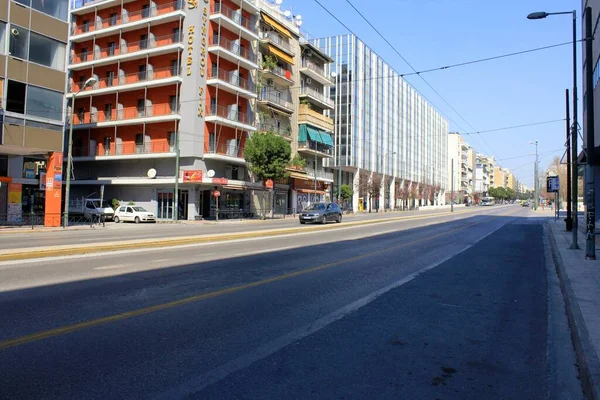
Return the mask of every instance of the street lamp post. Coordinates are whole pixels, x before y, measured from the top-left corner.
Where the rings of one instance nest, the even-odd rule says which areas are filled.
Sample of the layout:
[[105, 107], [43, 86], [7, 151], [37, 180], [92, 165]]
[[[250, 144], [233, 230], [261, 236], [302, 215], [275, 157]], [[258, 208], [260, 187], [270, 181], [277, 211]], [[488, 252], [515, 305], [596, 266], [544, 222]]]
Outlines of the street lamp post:
[[536, 154], [534, 169], [534, 191], [535, 195], [534, 204], [534, 210], [536, 210], [537, 212], [539, 201], [539, 191], [538, 186], [539, 188], [538, 166], [538, 142], [536, 139], [535, 141], [531, 141], [528, 143], [536, 145], [535, 146], [536, 150], [535, 156]]
[[68, 144], [67, 166], [66, 171], [65, 200], [65, 206], [63, 220], [63, 229], [68, 226], [70, 191], [70, 186], [72, 170], [72, 158], [73, 136], [74, 115], [75, 109], [75, 100], [77, 95], [88, 87], [95, 85], [98, 80], [94, 77], [90, 77], [85, 82], [83, 86], [80, 90], [73, 94], [71, 101], [71, 111], [69, 131]]
[[545, 12], [536, 12], [528, 15], [527, 19], [543, 19], [552, 15], [572, 15], [573, 39], [573, 53], [572, 57], [573, 69], [573, 123], [571, 133], [571, 158], [572, 162], [571, 169], [571, 185], [572, 231], [572, 240], [571, 249], [579, 249], [577, 235], [578, 237], [578, 211], [577, 207], [578, 201], [578, 189], [577, 185], [578, 179], [577, 154], [578, 118], [577, 79], [577, 41], [576, 10], [570, 11], [549, 13]]

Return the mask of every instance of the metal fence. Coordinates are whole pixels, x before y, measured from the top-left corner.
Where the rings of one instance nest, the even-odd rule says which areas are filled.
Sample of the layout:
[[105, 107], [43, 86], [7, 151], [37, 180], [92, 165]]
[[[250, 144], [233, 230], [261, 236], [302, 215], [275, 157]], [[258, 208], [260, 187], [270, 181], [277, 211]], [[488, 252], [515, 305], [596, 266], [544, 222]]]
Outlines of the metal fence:
[[[0, 227], [31, 227], [31, 229], [44, 226], [47, 219], [53, 226], [63, 226], [64, 213], [0, 213]], [[68, 222], [69, 226], [79, 226], [99, 224], [104, 224], [105, 222], [104, 218], [100, 216], [89, 216], [69, 214]]]

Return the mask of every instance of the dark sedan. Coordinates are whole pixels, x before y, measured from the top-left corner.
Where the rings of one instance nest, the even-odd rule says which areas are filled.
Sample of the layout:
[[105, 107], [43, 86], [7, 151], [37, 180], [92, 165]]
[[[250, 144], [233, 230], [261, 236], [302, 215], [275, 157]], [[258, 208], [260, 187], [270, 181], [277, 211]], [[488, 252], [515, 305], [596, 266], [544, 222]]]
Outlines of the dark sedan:
[[306, 222], [326, 224], [328, 222], [334, 222], [341, 223], [342, 219], [342, 212], [337, 203], [313, 203], [303, 210], [299, 217], [300, 224], [305, 224]]

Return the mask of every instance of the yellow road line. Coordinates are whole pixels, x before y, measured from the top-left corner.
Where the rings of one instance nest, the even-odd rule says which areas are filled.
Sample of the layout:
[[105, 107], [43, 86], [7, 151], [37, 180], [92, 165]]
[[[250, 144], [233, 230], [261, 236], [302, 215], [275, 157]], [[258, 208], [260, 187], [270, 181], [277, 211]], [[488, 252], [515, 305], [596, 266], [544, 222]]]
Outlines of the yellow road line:
[[249, 283], [185, 298], [169, 302], [96, 319], [80, 323], [39, 332], [0, 342], [0, 350], [6, 349], [20, 345], [48, 338], [70, 333], [84, 329], [139, 316], [176, 307], [187, 304], [238, 292], [243, 290], [293, 278], [347, 263], [357, 261], [362, 259], [426, 241], [453, 233], [481, 223], [483, 222], [475, 222], [454, 229], [390, 247], [366, 253], [360, 255], [300, 270]]
[[147, 248], [158, 248], [212, 242], [219, 242], [240, 239], [257, 238], [316, 231], [336, 229], [409, 220], [417, 220], [457, 214], [473, 213], [473, 211], [461, 211], [452, 213], [448, 212], [428, 214], [417, 216], [409, 216], [377, 219], [362, 221], [356, 221], [340, 224], [320, 226], [289, 228], [211, 235], [194, 236], [164, 239], [153, 239], [141, 241], [131, 241], [80, 246], [54, 246], [46, 249], [12, 252], [0, 254], [0, 261], [11, 261], [62, 256], [76, 255]]

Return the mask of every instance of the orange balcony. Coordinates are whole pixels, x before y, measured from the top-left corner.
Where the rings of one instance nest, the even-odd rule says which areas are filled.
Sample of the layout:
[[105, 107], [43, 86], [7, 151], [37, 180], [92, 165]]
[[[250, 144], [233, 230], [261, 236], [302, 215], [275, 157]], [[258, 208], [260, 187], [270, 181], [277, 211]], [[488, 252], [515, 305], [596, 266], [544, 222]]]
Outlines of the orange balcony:
[[227, 126], [235, 128], [239, 128], [253, 131], [257, 129], [254, 126], [254, 120], [252, 115], [243, 114], [231, 106], [211, 105], [208, 110], [206, 117], [206, 122], [219, 122]]
[[[141, 82], [148, 82], [171, 78], [178, 76], [176, 68], [166, 67], [167, 68], [156, 69], [152, 71], [147, 71], [131, 73], [117, 77], [100, 79], [93, 87], [85, 89], [87, 91], [92, 91], [133, 84]], [[71, 89], [71, 93], [80, 91], [85, 83], [77, 82], [72, 84]]]
[[122, 25], [127, 24], [136, 25], [135, 22], [144, 20], [149, 18], [163, 15], [183, 9], [184, 2], [182, 0], [164, 4], [160, 4], [155, 6], [125, 14], [126, 15], [116, 15], [93, 22], [92, 21], [73, 25], [71, 32], [73, 36], [94, 32], [113, 27], [116, 29], [120, 29]]
[[91, 112], [75, 113], [74, 118], [74, 125], [86, 125], [93, 124], [106, 125], [114, 122], [166, 116], [177, 115], [179, 110], [173, 108], [168, 104], [156, 104], [151, 106], [141, 107], [127, 107], [120, 109], [113, 109], [108, 112], [102, 110]]
[[208, 79], [207, 83], [212, 85], [214, 84], [226, 90], [235, 94], [241, 91], [237, 90], [237, 88], [250, 93], [244, 97], [248, 98], [254, 98], [257, 96], [255, 92], [256, 90], [256, 85], [250, 80], [240, 77], [238, 71], [229, 71], [219, 68], [214, 67], [209, 70]]
[[258, 68], [258, 60], [256, 54], [248, 46], [244, 46], [238, 41], [233, 41], [222, 36], [217, 35], [213, 35], [210, 39], [209, 51], [214, 53], [235, 64], [240, 63], [245, 69], [253, 70]]
[[161, 154], [174, 152], [174, 148], [165, 140], [158, 140], [144, 143], [129, 142], [118, 144], [112, 142], [109, 147], [105, 146], [104, 143], [99, 143], [94, 147], [91, 146], [73, 147], [73, 157], [87, 157], [110, 156], [129, 156], [138, 155]]
[[245, 163], [245, 160], [243, 159], [244, 153], [244, 147], [238, 143], [238, 140], [232, 139], [226, 141], [223, 143], [212, 143], [214, 142], [205, 143], [204, 150], [205, 158], [215, 159], [234, 161], [231, 159], [238, 159], [237, 162]]
[[[233, 31], [238, 31], [240, 27], [243, 28], [252, 34], [247, 37], [250, 41], [258, 38], [258, 28], [257, 28], [255, 16], [251, 16], [250, 18], [243, 16], [241, 10], [235, 10], [227, 6], [220, 2], [216, 1], [211, 4], [211, 20], [218, 20], [226, 29]], [[225, 17], [225, 19], [220, 17]]]
[[104, 48], [93, 51], [83, 52], [71, 55], [70, 59], [70, 63], [74, 65], [92, 61], [108, 59], [108, 62], [111, 62], [110, 58], [118, 56], [124, 56], [121, 58], [127, 58], [127, 55], [131, 55], [133, 58], [145, 51], [152, 49], [159, 48], [175, 44], [181, 43], [182, 35], [174, 35], [173, 34], [127, 43], [123, 46], [116, 46]]

